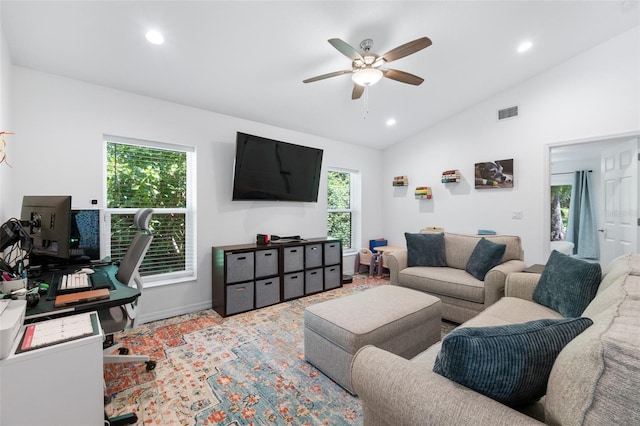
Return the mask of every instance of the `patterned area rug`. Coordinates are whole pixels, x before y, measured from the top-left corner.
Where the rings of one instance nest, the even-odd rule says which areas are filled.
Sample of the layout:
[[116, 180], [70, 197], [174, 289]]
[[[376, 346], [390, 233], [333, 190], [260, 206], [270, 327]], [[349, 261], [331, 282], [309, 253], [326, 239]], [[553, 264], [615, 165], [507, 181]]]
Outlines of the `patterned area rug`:
[[115, 336], [117, 341], [128, 347], [133, 354], [148, 354], [158, 363], [154, 371], [147, 372], [144, 364], [113, 364], [105, 366], [106, 393], [112, 397], [105, 410], [111, 417], [134, 411], [139, 419], [138, 424], [173, 425], [346, 425], [363, 423], [360, 401], [341, 388], [304, 360], [303, 337], [303, 311], [309, 305], [362, 291], [370, 287], [389, 283], [386, 278], [354, 277], [354, 282], [341, 288], [222, 319], [213, 309], [145, 324]]

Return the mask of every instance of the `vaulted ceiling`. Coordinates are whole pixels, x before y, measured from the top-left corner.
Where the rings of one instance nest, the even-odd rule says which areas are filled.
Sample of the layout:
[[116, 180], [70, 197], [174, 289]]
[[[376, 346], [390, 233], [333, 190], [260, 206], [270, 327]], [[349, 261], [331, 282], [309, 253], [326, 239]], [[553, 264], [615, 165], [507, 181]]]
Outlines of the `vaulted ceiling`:
[[[13, 65], [29, 68], [228, 115], [379, 149], [392, 145], [495, 94], [517, 84], [640, 24], [638, 0], [576, 1], [322, 1], [232, 1], [0, 1], [2, 27]], [[338, 37], [357, 49], [364, 38], [374, 40], [372, 51], [379, 54], [422, 36], [430, 37], [434, 45], [388, 65], [426, 79], [419, 87], [384, 79], [370, 88], [360, 100], [351, 100], [352, 82], [349, 74], [307, 84], [301, 81], [312, 76], [350, 68], [352, 61], [332, 47], [326, 40]], [[149, 28], [161, 31], [166, 41], [161, 45], [150, 44], [144, 37]], [[521, 55], [516, 50], [521, 42], [531, 40], [533, 47]], [[397, 120], [394, 126], [385, 125], [389, 117]]]

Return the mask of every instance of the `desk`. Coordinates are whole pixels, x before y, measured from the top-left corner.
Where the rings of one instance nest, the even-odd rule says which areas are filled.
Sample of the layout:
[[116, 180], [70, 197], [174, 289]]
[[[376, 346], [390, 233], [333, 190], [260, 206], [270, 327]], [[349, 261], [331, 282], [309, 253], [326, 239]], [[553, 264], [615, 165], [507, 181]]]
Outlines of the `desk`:
[[[20, 342], [20, 336], [14, 343], [10, 354], [6, 359], [0, 360], [0, 375], [2, 379], [0, 383], [0, 425], [40, 426], [44, 425], [61, 426], [72, 426], [102, 425], [104, 416], [103, 391], [102, 329], [98, 330], [94, 335], [42, 348], [15, 354], [15, 350]], [[23, 335], [26, 326], [22, 326], [19, 336]]]
[[372, 263], [375, 261], [377, 264], [376, 270], [377, 269], [378, 276], [381, 276], [384, 268], [387, 268], [385, 257], [384, 258], [385, 253], [389, 253], [401, 250], [406, 250], [402, 247], [392, 246], [378, 246], [373, 248], [375, 252], [378, 252], [374, 255], [374, 259], [372, 259]]
[[127, 286], [119, 282], [115, 277], [117, 270], [117, 265], [103, 266], [117, 289], [110, 291], [110, 295], [109, 299], [94, 301], [56, 308], [54, 305], [54, 300], [46, 300], [46, 297], [41, 297], [40, 301], [36, 306], [26, 310], [25, 323], [31, 322], [35, 320], [45, 319], [85, 312], [102, 310], [117, 306], [121, 306], [134, 301], [140, 296], [139, 289]]

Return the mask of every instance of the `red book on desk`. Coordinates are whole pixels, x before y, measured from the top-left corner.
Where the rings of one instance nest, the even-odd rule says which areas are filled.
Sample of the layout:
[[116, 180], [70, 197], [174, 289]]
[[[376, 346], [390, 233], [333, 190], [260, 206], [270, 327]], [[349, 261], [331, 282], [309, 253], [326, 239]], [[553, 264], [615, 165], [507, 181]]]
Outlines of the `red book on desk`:
[[106, 288], [99, 289], [60, 295], [56, 296], [54, 307], [61, 307], [74, 304], [87, 302], [99, 300], [108, 299], [109, 297], [109, 290]]

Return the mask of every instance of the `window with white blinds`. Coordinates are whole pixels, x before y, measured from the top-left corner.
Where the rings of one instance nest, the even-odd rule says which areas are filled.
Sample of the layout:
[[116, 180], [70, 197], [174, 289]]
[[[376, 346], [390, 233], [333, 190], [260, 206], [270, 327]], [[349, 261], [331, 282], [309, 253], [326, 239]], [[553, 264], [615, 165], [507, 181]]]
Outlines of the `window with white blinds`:
[[137, 229], [133, 225], [134, 213], [141, 208], [154, 208], [150, 224], [154, 238], [139, 270], [145, 284], [157, 284], [195, 277], [195, 232], [192, 196], [195, 188], [195, 149], [191, 147], [105, 135], [106, 171], [105, 175], [107, 208], [106, 215], [109, 232], [109, 250], [112, 260], [116, 262], [122, 259]]
[[328, 214], [327, 219], [328, 233], [329, 237], [341, 239], [344, 253], [354, 252], [357, 248], [357, 242], [359, 238], [360, 222], [360, 202], [359, 198], [360, 188], [360, 183], [359, 174], [355, 171], [336, 169], [330, 169], [327, 176]]

